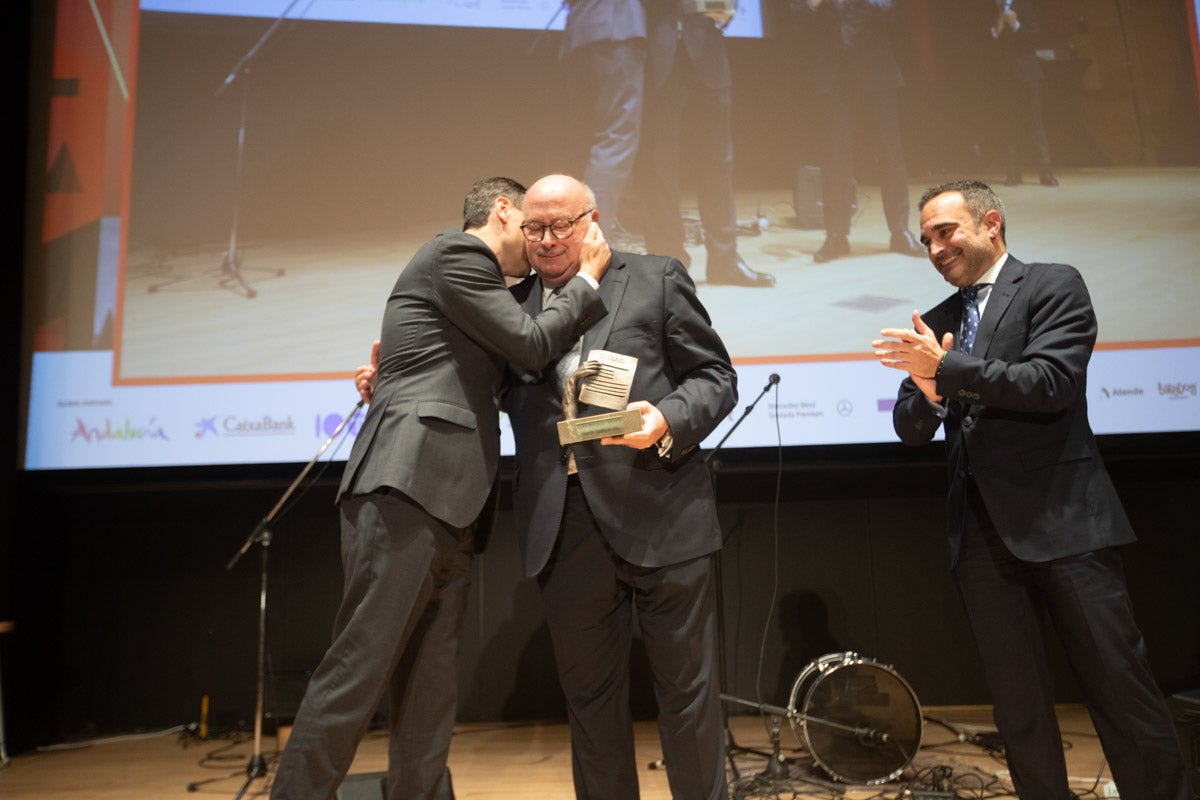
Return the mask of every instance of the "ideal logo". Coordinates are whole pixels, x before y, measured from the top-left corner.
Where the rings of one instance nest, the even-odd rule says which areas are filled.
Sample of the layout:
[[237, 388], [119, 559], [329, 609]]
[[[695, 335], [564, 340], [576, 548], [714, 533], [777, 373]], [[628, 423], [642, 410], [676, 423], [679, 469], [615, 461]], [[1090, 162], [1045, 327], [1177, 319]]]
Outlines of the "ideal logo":
[[[338, 413], [323, 414], [317, 413], [315, 421], [315, 436], [322, 439], [330, 437], [343, 421], [344, 417]], [[355, 411], [349, 424], [342, 430], [341, 435], [346, 436], [355, 436], [359, 431], [365, 415], [360, 411]]]
[[70, 435], [70, 442], [81, 441], [89, 444], [104, 441], [131, 441], [147, 439], [170, 440], [165, 431], [157, 422], [153, 416], [145, 426], [134, 425], [128, 418], [121, 424], [114, 425], [111, 419], [106, 419], [102, 428], [97, 426], [90, 426], [78, 417], [77, 423]]

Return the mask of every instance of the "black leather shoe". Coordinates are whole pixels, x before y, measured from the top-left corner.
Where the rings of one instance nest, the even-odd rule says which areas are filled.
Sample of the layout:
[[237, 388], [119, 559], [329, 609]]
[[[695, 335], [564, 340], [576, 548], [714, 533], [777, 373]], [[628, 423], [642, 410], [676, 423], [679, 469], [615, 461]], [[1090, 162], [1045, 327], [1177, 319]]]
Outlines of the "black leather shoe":
[[757, 271], [751, 268], [739, 257], [733, 266], [728, 268], [717, 268], [708, 270], [706, 278], [707, 283], [711, 285], [728, 285], [750, 287], [773, 287], [776, 282], [774, 275]]
[[919, 243], [910, 231], [907, 230], [891, 234], [890, 244], [889, 249], [894, 252], [913, 257], [923, 257], [927, 255], [926, 248]]
[[1040, 174], [1040, 182], [1043, 186], [1054, 187], [1059, 185], [1059, 182], [1052, 172], [1048, 171], [1045, 171]]
[[838, 235], [827, 235], [823, 244], [813, 255], [814, 262], [821, 263], [827, 262], [850, 254], [850, 245], [847, 237]]

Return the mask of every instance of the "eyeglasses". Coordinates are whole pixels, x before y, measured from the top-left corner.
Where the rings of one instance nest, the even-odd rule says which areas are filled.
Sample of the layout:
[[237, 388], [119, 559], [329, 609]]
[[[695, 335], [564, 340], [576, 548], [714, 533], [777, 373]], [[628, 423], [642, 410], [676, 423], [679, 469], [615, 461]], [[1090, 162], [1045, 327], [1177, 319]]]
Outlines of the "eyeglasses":
[[572, 235], [575, 223], [596, 209], [590, 208], [573, 218], [553, 220], [549, 225], [536, 221], [527, 221], [520, 226], [526, 239], [531, 242], [540, 242], [543, 238], [547, 229], [551, 232], [554, 238], [561, 240], [568, 238]]

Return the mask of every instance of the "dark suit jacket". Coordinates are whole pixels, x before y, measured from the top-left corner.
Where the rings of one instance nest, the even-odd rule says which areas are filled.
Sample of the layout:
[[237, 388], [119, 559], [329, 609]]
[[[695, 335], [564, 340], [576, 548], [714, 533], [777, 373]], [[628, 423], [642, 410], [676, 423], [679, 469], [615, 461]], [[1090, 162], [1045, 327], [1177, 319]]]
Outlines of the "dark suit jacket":
[[792, 0], [791, 7], [798, 16], [800, 25], [801, 58], [811, 90], [819, 94], [859, 90], [873, 92], [900, 88], [904, 83], [893, 45], [892, 0], [846, 0], [839, 9], [834, 0], [826, 0], [814, 11], [808, 7], [806, 0]]
[[[952, 565], [957, 562], [964, 512], [964, 482], [970, 472], [999, 536], [1018, 559], [1041, 562], [1134, 541], [1135, 537], [1102, 461], [1087, 417], [1086, 370], [1097, 335], [1097, 323], [1086, 287], [1077, 269], [1061, 264], [1023, 264], [1010, 256], [992, 289], [976, 337], [973, 353], [948, 352], [937, 376], [937, 391], [949, 401], [945, 427], [950, 483], [947, 508]], [[894, 427], [905, 444], [920, 445], [930, 441], [940, 422], [933, 408], [910, 379], [903, 380], [894, 414]], [[947, 330], [957, 337], [962, 314], [961, 294], [956, 293], [922, 317], [940, 339]]]
[[[610, 314], [583, 337], [583, 356], [596, 347], [639, 358], [630, 397], [655, 403], [668, 422], [674, 440], [672, 450], [660, 459], [654, 447], [644, 450], [588, 442], [573, 446], [581, 483], [590, 508], [606, 539], [620, 557], [639, 566], [659, 568], [717, 551], [722, 541], [711, 482], [706, 466], [695, 455], [700, 443], [736, 405], [736, 377], [726, 350], [695, 293], [694, 285], [679, 260], [614, 252], [612, 262], [599, 287]], [[558, 441], [556, 423], [562, 418], [561, 395], [553, 369], [512, 378], [502, 401], [516, 435], [515, 511], [526, 575], [535, 575], [543, 568], [558, 535], [566, 492], [567, 470]], [[515, 289], [518, 299], [531, 314], [542, 308], [541, 282], [533, 278]], [[580, 416], [600, 411], [582, 406]]]
[[370, 493], [385, 487], [398, 490], [453, 527], [466, 527], [477, 518], [492, 485], [498, 464], [499, 428], [495, 398], [507, 360], [528, 369], [539, 369], [573, 344], [590, 325], [606, 313], [599, 295], [580, 277], [573, 279], [562, 294], [564, 300], [533, 320], [514, 301], [507, 289], [495, 254], [477, 237], [449, 228], [418, 251], [400, 275], [387, 302], [382, 324], [380, 364], [374, 397], [348, 460], [339, 495]]
[[[1035, 7], [1030, 3], [1023, 0], [1011, 0], [1010, 7], [1016, 14], [1021, 27], [1015, 32], [1007, 29], [992, 41], [995, 53], [1000, 62], [997, 66], [1002, 70], [1001, 77], [1015, 79], [1022, 82], [1039, 81], [1044, 77], [1041, 62], [1036, 53], [1040, 30]], [[998, 4], [993, 0], [984, 0], [985, 9], [990, 7], [990, 12], [986, 11], [988, 24], [994, 24], [1002, 9], [1002, 4]]]
[[646, 19], [641, 0], [571, 0], [569, 10], [564, 29], [562, 52], [564, 56], [574, 49], [600, 41], [621, 41], [646, 37]]
[[678, 59], [687, 59], [691, 74], [708, 89], [724, 89], [732, 86], [731, 71], [723, 33], [710, 18], [700, 13], [679, 13], [679, 0], [645, 0], [649, 40], [647, 79], [649, 88], [658, 88], [665, 83]]

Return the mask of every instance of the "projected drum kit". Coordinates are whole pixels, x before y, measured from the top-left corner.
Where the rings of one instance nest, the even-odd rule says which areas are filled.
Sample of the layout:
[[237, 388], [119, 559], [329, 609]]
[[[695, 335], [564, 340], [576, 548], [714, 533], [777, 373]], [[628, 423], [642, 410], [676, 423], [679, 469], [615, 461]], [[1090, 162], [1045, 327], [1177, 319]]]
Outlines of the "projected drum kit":
[[[834, 781], [850, 784], [871, 785], [886, 783], [898, 777], [912, 760], [920, 746], [923, 724], [919, 703], [910, 685], [889, 666], [851, 652], [825, 655], [808, 663], [793, 682], [787, 708], [761, 704], [722, 694], [721, 699], [752, 707], [788, 721], [794, 734], [817, 766]], [[768, 779], [798, 780], [825, 784], [810, 777], [792, 775], [781, 763], [777, 732], [772, 731], [774, 751], [767, 774]]]

